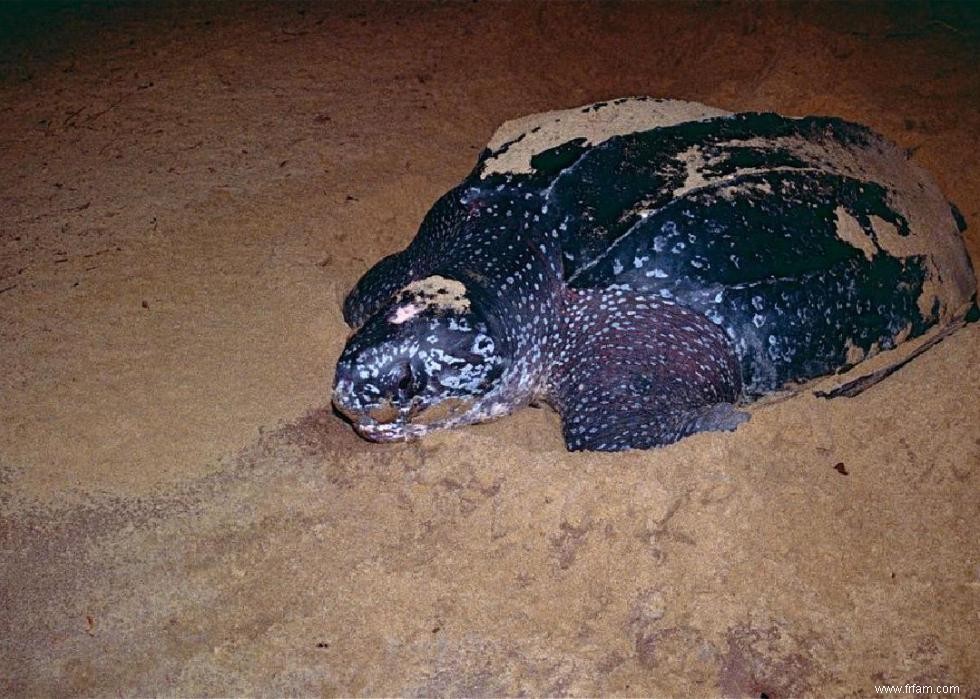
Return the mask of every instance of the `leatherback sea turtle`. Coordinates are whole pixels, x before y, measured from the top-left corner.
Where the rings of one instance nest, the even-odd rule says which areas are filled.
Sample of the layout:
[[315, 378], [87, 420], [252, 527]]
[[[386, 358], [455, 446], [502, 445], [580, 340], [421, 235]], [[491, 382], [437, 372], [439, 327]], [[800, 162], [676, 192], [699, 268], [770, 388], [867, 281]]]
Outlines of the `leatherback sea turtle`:
[[822, 395], [850, 395], [878, 380], [976, 314], [976, 280], [961, 238], [963, 223], [926, 172], [908, 160], [907, 153], [861, 125], [824, 117], [791, 118], [769, 113], [731, 113], [692, 102], [629, 98], [527, 117], [502, 125], [467, 178], [435, 203], [408, 248], [383, 259], [363, 276], [344, 302], [344, 318], [354, 330], [337, 364], [333, 403], [363, 437], [376, 441], [408, 440], [438, 429], [490, 420], [542, 400], [558, 409], [568, 449], [617, 450], [665, 445], [700, 430], [732, 430], [748, 416], [736, 408], [761, 397], [795, 390], [829, 374], [839, 380]]

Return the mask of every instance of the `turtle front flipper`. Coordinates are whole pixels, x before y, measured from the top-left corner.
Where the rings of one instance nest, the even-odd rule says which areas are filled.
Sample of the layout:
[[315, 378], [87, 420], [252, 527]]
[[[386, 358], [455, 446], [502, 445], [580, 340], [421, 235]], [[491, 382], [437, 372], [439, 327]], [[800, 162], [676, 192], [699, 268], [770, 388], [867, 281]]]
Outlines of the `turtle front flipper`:
[[733, 407], [741, 394], [740, 368], [734, 351], [723, 331], [701, 314], [658, 298], [614, 289], [569, 291], [560, 346], [556, 355], [549, 388], [549, 400], [562, 416], [564, 437], [569, 450], [616, 451], [664, 446], [696, 432], [711, 430], [733, 430], [749, 417]]

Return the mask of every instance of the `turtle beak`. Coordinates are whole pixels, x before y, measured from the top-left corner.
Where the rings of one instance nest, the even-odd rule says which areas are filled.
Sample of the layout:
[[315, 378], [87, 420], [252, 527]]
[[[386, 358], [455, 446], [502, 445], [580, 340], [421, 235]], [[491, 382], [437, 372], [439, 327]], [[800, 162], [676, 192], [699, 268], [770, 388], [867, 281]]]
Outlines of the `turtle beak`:
[[369, 441], [382, 443], [397, 442], [408, 442], [422, 437], [428, 429], [424, 427], [410, 424], [401, 419], [383, 424], [365, 416], [352, 423], [358, 434]]
[[332, 402], [336, 412], [352, 425], [356, 432], [362, 437], [370, 441], [379, 442], [409, 441], [419, 437], [427, 431], [425, 427], [413, 425], [408, 422], [411, 412], [408, 408], [399, 406], [389, 401], [384, 401], [368, 410], [350, 405], [345, 399], [346, 393], [342, 385], [338, 385], [338, 390], [335, 390]]
[[359, 420], [359, 415], [354, 410], [349, 407], [335, 395], [332, 400], [332, 404], [335, 411], [339, 414], [346, 420], [352, 424], [357, 424]]

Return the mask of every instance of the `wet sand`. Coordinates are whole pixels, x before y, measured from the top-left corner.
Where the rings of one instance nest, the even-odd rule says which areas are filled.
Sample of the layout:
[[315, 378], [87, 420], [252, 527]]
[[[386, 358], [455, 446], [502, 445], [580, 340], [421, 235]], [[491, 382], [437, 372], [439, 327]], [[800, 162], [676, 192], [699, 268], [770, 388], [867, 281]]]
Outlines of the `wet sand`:
[[0, 8], [0, 290], [0, 644], [0, 693], [7, 695], [580, 695], [873, 696], [875, 683], [959, 684], [962, 696], [980, 696], [980, 497], [980, 327], [969, 326], [858, 398], [827, 401], [808, 395], [754, 409], [751, 422], [732, 434], [702, 434], [665, 449], [614, 455], [567, 453], [555, 414], [541, 409], [412, 444], [374, 445], [359, 440], [328, 408], [332, 368], [347, 335], [339, 307], [345, 292], [375, 260], [408, 244], [429, 204], [466, 174], [497, 125], [516, 116], [639, 93], [698, 101], [726, 109], [832, 114], [865, 123], [912, 151], [964, 214], [973, 262], [980, 260], [980, 88], [978, 15], [964, 6], [669, 4], [481, 5], [178, 5]]

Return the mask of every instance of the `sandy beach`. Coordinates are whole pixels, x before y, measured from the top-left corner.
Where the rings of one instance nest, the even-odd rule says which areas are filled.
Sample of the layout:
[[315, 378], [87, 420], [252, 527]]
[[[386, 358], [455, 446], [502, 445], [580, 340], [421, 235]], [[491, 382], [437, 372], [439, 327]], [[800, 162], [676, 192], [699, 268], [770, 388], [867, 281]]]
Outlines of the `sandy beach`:
[[594, 696], [869, 697], [880, 684], [956, 685], [960, 696], [980, 696], [980, 324], [968, 326], [859, 397], [824, 400], [808, 394], [752, 409], [752, 420], [733, 433], [700, 434], [664, 449], [618, 454], [568, 453], [551, 409], [528, 409], [499, 421], [403, 444], [375, 445], [359, 439], [329, 408], [333, 367], [349, 333], [340, 313], [345, 292], [376, 260], [407, 245], [432, 202], [466, 175], [497, 125], [519, 116], [633, 94], [692, 100], [730, 110], [835, 115], [866, 124], [911, 151], [963, 213], [973, 266], [980, 264], [980, 14], [963, 4], [726, 3], [175, 3], [0, 6], [0, 279], [0, 694], [7, 696]]

